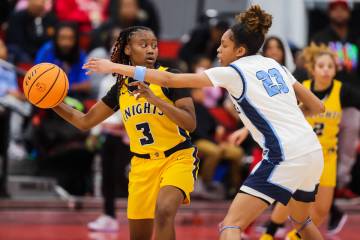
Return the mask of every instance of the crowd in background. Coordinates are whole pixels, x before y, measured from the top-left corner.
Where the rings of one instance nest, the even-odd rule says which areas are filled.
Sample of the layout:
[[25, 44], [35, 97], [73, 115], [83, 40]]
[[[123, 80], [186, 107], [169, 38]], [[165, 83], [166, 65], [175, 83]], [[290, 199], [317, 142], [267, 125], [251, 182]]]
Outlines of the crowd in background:
[[[87, 111], [95, 101], [103, 96], [115, 81], [115, 77], [98, 74], [87, 76], [81, 67], [89, 57], [109, 58], [113, 43], [122, 29], [130, 26], [141, 25], [149, 27], [158, 35], [161, 31], [159, 13], [151, 0], [13, 0], [0, 3], [0, 144], [0, 155], [4, 158], [8, 158], [10, 173], [54, 177], [63, 188], [73, 195], [94, 195], [94, 159], [97, 154], [103, 159], [116, 158], [114, 162], [103, 161], [102, 168], [107, 172], [103, 178], [109, 184], [116, 185], [116, 191], [110, 190], [110, 194], [123, 197], [127, 196], [127, 167], [131, 156], [128, 145], [128, 139], [121, 123], [120, 115], [113, 117], [89, 132], [80, 132], [50, 110], [37, 109], [31, 106], [23, 97], [21, 87], [23, 72], [35, 64], [43, 62], [51, 62], [61, 67], [67, 74], [71, 88], [65, 102], [81, 111]], [[201, 160], [200, 175], [193, 197], [214, 200], [232, 198], [253, 165], [252, 161], [261, 158], [261, 152], [250, 136], [239, 146], [230, 145], [226, 139], [233, 130], [243, 127], [224, 90], [218, 88], [191, 90], [196, 109], [197, 128], [192, 134], [193, 141], [199, 148], [199, 156]], [[329, 4], [327, 12], [329, 19], [328, 25], [311, 35], [310, 41], [326, 44], [336, 53], [339, 67], [337, 79], [360, 90], [359, 59], [360, 35], [349, 23], [352, 9], [346, 1], [337, 1]], [[191, 32], [186, 42], [182, 42], [177, 56], [171, 59], [159, 59], [164, 63], [188, 72], [200, 72], [217, 65], [216, 56], [222, 34], [227, 30], [230, 24], [227, 19], [213, 18], [204, 18]], [[357, 160], [356, 149], [360, 126], [360, 113], [354, 108], [344, 110], [339, 146], [339, 188], [337, 192], [339, 196], [350, 198], [360, 194], [360, 164]], [[276, 36], [269, 36], [265, 42], [261, 54], [274, 59], [289, 69], [300, 82], [310, 78], [304, 67], [304, 59], [300, 48], [289, 44], [286, 40]], [[122, 153], [117, 156], [109, 154], [115, 148], [121, 148]], [[29, 170], [22, 166], [27, 166], [30, 161], [32, 166]]]

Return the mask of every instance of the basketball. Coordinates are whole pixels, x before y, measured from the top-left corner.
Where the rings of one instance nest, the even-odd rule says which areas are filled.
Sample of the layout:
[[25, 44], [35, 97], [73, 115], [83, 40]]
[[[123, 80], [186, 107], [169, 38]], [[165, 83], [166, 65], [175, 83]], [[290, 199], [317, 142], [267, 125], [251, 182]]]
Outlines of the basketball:
[[56, 106], [61, 103], [67, 94], [69, 86], [68, 80], [66, 75], [64, 71], [59, 67], [53, 64], [49, 63], [42, 63], [34, 66], [29, 70], [27, 72], [24, 78], [23, 85], [24, 94], [27, 99], [34, 105], [40, 108], [52, 108]]

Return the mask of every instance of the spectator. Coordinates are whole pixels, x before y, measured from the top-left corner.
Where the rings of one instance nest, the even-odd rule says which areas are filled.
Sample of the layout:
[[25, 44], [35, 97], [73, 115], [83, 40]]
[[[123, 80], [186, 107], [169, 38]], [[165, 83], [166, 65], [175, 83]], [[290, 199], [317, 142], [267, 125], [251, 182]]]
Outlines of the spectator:
[[[159, 27], [156, 13], [146, 14], [146, 8], [142, 9], [141, 3], [145, 4], [144, 6], [148, 7], [151, 6], [151, 3], [147, 1], [131, 0], [117, 0], [111, 2], [110, 6], [112, 10], [116, 10], [115, 12], [111, 12], [112, 14], [109, 20], [93, 31], [92, 35], [92, 39], [91, 48], [95, 48], [101, 46], [105, 44], [107, 32], [115, 27], [123, 29], [132, 26], [145, 26], [149, 27], [154, 30], [155, 34], [158, 35], [159, 31]], [[155, 12], [153, 7], [148, 8], [153, 10]]]
[[271, 36], [266, 39], [263, 46], [263, 56], [271, 58], [275, 60], [280, 64], [284, 66], [286, 65], [285, 56], [285, 50], [283, 42], [277, 37], [273, 36]]
[[303, 82], [305, 80], [309, 79], [309, 76], [305, 67], [305, 59], [303, 53], [304, 52], [300, 49], [298, 49], [295, 53], [294, 51], [295, 61], [295, 65], [296, 67], [293, 73], [293, 75], [299, 82]]
[[[19, 140], [22, 135], [22, 129], [23, 119], [20, 114], [30, 114], [30, 106], [27, 102], [23, 102], [24, 98], [18, 89], [18, 85], [15, 71], [7, 66], [0, 64], [0, 136], [0, 156], [1, 162], [0, 189], [0, 196], [6, 196], [7, 194], [6, 190], [7, 168], [8, 157], [22, 159], [25, 155], [26, 151], [21, 144], [11, 140]], [[7, 61], [7, 49], [3, 41], [0, 38], [0, 60]], [[9, 155], [8, 153], [10, 148], [11, 150]], [[11, 111], [14, 109], [18, 111]]]
[[31, 63], [37, 51], [41, 45], [52, 37], [54, 33], [54, 27], [56, 24], [56, 19], [54, 15], [50, 13], [45, 13], [45, 0], [29, 0], [27, 9], [16, 12], [10, 17], [7, 33], [7, 44], [9, 48], [9, 60], [16, 63], [19, 62], [26, 62]]
[[[101, 183], [102, 195], [104, 199], [103, 206], [103, 215], [88, 224], [88, 229], [95, 231], [118, 231], [118, 223], [116, 219], [116, 200], [116, 196], [123, 197], [127, 197], [128, 188], [127, 190], [128, 182], [126, 168], [130, 162], [131, 156], [129, 145], [129, 139], [123, 125], [120, 112], [112, 115], [96, 127], [91, 130], [91, 139], [96, 140], [90, 142], [103, 142], [100, 152], [101, 158], [101, 171], [102, 179]], [[108, 75], [101, 80], [98, 98], [100, 100], [109, 91], [116, 81], [116, 79], [112, 75]]]
[[55, 32], [54, 40], [46, 43], [42, 47], [38, 52], [36, 56], [35, 63], [48, 62], [55, 64], [62, 68], [67, 74], [70, 86], [70, 91], [69, 95], [82, 99], [87, 97], [91, 88], [91, 84], [82, 67], [86, 60], [86, 54], [80, 49], [79, 42], [79, 33], [76, 23], [65, 22], [60, 24], [59, 24]]
[[[106, 38], [105, 45], [101, 46], [98, 47], [92, 50], [88, 55], [88, 59], [93, 58], [109, 58], [113, 45], [117, 39], [120, 33], [121, 29], [116, 27], [114, 28], [109, 30], [106, 34]], [[95, 73], [89, 76], [89, 77], [91, 84], [91, 97], [97, 98], [99, 93], [100, 85], [101, 84], [103, 80], [102, 79], [108, 75], [105, 74]]]
[[[204, 94], [205, 94], [204, 105], [208, 108], [212, 108], [221, 105], [220, 102], [223, 98], [224, 94], [221, 88], [214, 87], [212, 88], [203, 88]], [[205, 71], [203, 70], [209, 69], [212, 65], [211, 59], [206, 56], [201, 55], [195, 57], [191, 66], [191, 71], [195, 73], [199, 73]]]
[[[10, 129], [10, 140], [21, 141], [23, 136], [22, 125], [24, 121], [23, 116], [27, 116], [30, 114], [31, 108], [30, 104], [26, 101], [23, 95], [20, 91], [18, 87], [18, 83], [16, 73], [12, 68], [3, 66], [0, 63], [0, 104], [6, 107], [10, 110], [15, 110], [10, 113], [11, 120]], [[3, 41], [0, 38], [0, 60], [7, 61], [7, 49]], [[21, 146], [12, 141], [10, 147]], [[22, 156], [24, 154], [19, 154]]]
[[[0, 97], [3, 97], [9, 94], [19, 95], [18, 94], [18, 88], [16, 74], [12, 69], [6, 68], [1, 65], [0, 66], [0, 74], [1, 78], [0, 85]], [[0, 38], [0, 59], [6, 61], [7, 59], [7, 49], [3, 41]]]
[[221, 191], [213, 181], [215, 171], [221, 160], [230, 160], [230, 185], [228, 194], [232, 194], [236, 193], [241, 181], [240, 169], [242, 164], [243, 150], [236, 146], [231, 145], [224, 141], [225, 129], [223, 126], [219, 125], [209, 111], [204, 105], [204, 93], [202, 89], [192, 89], [192, 96], [194, 101], [196, 112], [197, 128], [191, 135], [191, 136], [199, 150], [199, 153], [202, 159], [202, 165], [200, 168], [200, 177], [197, 183], [199, 187], [195, 193], [204, 198], [215, 199], [222, 199], [223, 197]]
[[106, 18], [105, 12], [104, 10], [107, 4], [107, 0], [103, 1], [97, 0], [63, 0], [59, 1], [55, 1], [54, 9], [56, 14], [61, 21], [71, 21], [79, 23], [79, 28], [80, 32], [85, 33], [90, 32], [92, 28], [98, 27]]
[[[138, 18], [139, 17], [142, 21], [145, 21], [145, 23], [149, 28], [153, 29], [154, 33], [158, 36], [160, 32], [160, 27], [159, 16], [156, 8], [152, 0], [137, 0], [140, 9]], [[116, 19], [118, 14], [119, 9], [119, 5], [122, 3], [118, 0], [110, 0], [109, 9], [109, 11], [110, 17]]]
[[341, 79], [342, 81], [351, 83], [360, 86], [358, 75], [360, 73], [358, 64], [359, 58], [360, 36], [355, 30], [350, 28], [349, 21], [351, 16], [351, 12], [348, 4], [346, 0], [335, 0], [330, 3], [328, 9], [328, 16], [331, 23], [326, 28], [314, 34], [312, 41], [318, 44], [323, 43], [327, 44], [337, 55], [337, 60], [339, 67], [339, 71], [337, 75], [337, 79]]
[[[328, 4], [328, 15], [330, 22], [329, 26], [314, 35], [312, 39], [316, 44], [325, 43], [337, 54], [337, 63], [340, 68], [335, 78], [350, 84], [359, 89], [360, 85], [359, 77], [360, 69], [358, 65], [360, 41], [358, 33], [350, 28], [349, 21], [351, 17], [351, 12], [348, 4], [346, 0], [335, 0]], [[340, 127], [338, 150], [339, 164], [337, 171], [338, 181], [336, 193], [340, 196], [349, 198], [357, 196], [347, 187], [351, 181], [351, 171], [356, 159], [356, 149], [360, 127], [360, 112], [355, 108], [348, 108], [343, 110], [342, 115], [342, 119]], [[331, 214], [327, 230], [332, 231], [341, 227], [342, 221], [344, 215], [334, 204], [331, 209]]]
[[[360, 89], [360, 81], [359, 79], [360, 69], [358, 65], [359, 58], [360, 36], [355, 30], [349, 27], [349, 21], [351, 16], [351, 12], [347, 1], [343, 0], [338, 0], [330, 2], [328, 9], [328, 15], [331, 23], [323, 30], [315, 34], [312, 40], [319, 44], [320, 43], [326, 43], [337, 55], [337, 61], [339, 68], [336, 78], [344, 82], [349, 83], [358, 89]], [[360, 126], [360, 112], [354, 108], [348, 108], [343, 111], [341, 126], [341, 130], [339, 136], [339, 156], [338, 179], [338, 188], [337, 192], [344, 197], [352, 197], [356, 196], [346, 187], [351, 181], [351, 170], [356, 158], [356, 147]]]
[[189, 41], [186, 42], [180, 50], [179, 57], [184, 60], [190, 67], [192, 60], [196, 56], [201, 55], [205, 55], [209, 57], [213, 62], [217, 55], [217, 49], [220, 43], [222, 34], [228, 29], [229, 25], [227, 21], [223, 20], [212, 19], [207, 22], [196, 27], [192, 32], [189, 37]]
[[[29, 3], [29, 0], [18, 0], [13, 2], [16, 2], [15, 9], [14, 7], [15, 11], [18, 11], [23, 10], [27, 8]], [[45, 12], [47, 13], [51, 11], [53, 7], [53, 0], [45, 0]]]
[[263, 53], [263, 56], [271, 58], [275, 60], [280, 64], [287, 67], [289, 71], [293, 71], [295, 68], [295, 66], [292, 54], [288, 45], [288, 44], [283, 41], [278, 37], [274, 36], [269, 36], [265, 41], [262, 49]]

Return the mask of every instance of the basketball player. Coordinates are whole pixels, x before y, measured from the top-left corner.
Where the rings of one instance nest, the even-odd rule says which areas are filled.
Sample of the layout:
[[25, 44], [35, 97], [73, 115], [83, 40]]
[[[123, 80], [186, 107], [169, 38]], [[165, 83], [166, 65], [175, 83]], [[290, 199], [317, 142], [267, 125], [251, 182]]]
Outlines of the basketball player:
[[[129, 221], [131, 240], [150, 240], [153, 232], [153, 225], [155, 225], [155, 239], [168, 240], [175, 239], [174, 219], [178, 208], [181, 203], [190, 203], [190, 196], [198, 170], [197, 150], [190, 141], [188, 131], [194, 131], [196, 124], [194, 106], [187, 90], [166, 88], [155, 84], [143, 85], [141, 93], [134, 95], [129, 84], [133, 79], [127, 78], [122, 74], [117, 74], [117, 81], [107, 95], [85, 114], [80, 113], [63, 103], [54, 109], [59, 115], [79, 129], [86, 130], [96, 125], [120, 109], [124, 125], [130, 140], [130, 149], [134, 156], [131, 161], [131, 170], [129, 176], [129, 193], [127, 214]], [[157, 39], [151, 29], [144, 27], [130, 27], [121, 32], [115, 44], [111, 59], [115, 63], [146, 66], [148, 68], [155, 68], [161, 72], [168, 72], [172, 70], [156, 64], [158, 53]]]
[[[272, 59], [266, 58], [256, 54], [263, 43], [265, 35], [272, 23], [272, 16], [262, 10], [257, 4], [237, 17], [238, 22], [223, 34], [218, 53], [219, 61], [224, 67], [213, 68], [198, 74], [175, 74], [148, 69], [140, 66], [134, 67], [114, 63], [104, 59], [91, 59], [83, 66], [91, 72], [114, 72], [128, 76], [132, 76], [140, 82], [131, 84], [140, 86], [136, 93], [142, 94], [146, 89], [144, 81], [170, 87], [192, 87], [196, 88], [218, 86], [227, 89], [238, 112], [240, 117], [254, 138], [263, 149], [263, 160], [255, 168], [251, 174], [246, 180], [232, 203], [228, 212], [220, 227], [220, 240], [237, 240], [241, 238], [241, 232], [273, 202], [278, 201], [289, 206], [291, 218], [294, 226], [304, 239], [318, 240], [323, 238], [316, 227], [312, 222], [310, 216], [310, 201], [314, 201], [316, 186], [319, 181], [323, 166], [323, 157], [320, 143], [304, 116], [321, 113], [325, 110], [322, 102], [306, 88], [296, 81], [289, 71]], [[297, 98], [301, 102], [300, 108], [297, 104]]]
[[[304, 49], [304, 55], [306, 62], [306, 67], [312, 78], [303, 82], [304, 86], [309, 89], [318, 97], [322, 100], [326, 108], [326, 113], [306, 118], [313, 128], [318, 137], [323, 149], [324, 161], [324, 166], [315, 203], [312, 208], [311, 215], [314, 222], [317, 226], [321, 225], [328, 214], [333, 200], [334, 190], [336, 183], [337, 149], [338, 143], [338, 136], [343, 107], [355, 107], [360, 109], [360, 94], [352, 88], [335, 79], [336, 69], [336, 56], [329, 48], [324, 45], [317, 46], [315, 43]], [[271, 221], [268, 226], [266, 234], [262, 236], [261, 240], [272, 240], [278, 227], [284, 223], [288, 215], [287, 208], [281, 204], [277, 204], [271, 216]], [[292, 240], [301, 239], [294, 230], [287, 235], [287, 239]]]

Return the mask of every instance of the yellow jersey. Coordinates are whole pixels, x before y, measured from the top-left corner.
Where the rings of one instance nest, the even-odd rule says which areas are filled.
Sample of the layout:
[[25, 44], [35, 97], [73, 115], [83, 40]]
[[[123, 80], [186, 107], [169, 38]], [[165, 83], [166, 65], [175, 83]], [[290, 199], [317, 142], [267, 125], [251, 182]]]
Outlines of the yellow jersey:
[[[135, 97], [129, 92], [128, 87], [129, 79], [127, 78], [121, 88], [119, 90], [119, 83], [115, 84], [109, 92], [107, 98], [106, 96], [102, 99], [107, 105], [115, 110], [120, 109], [123, 122], [125, 128], [130, 140], [130, 149], [133, 153], [142, 154], [149, 154], [161, 152], [164, 152], [185, 141], [191, 141], [188, 132], [178, 126], [171, 120], [157, 107], [151, 104], [144, 98], [135, 99]], [[176, 100], [182, 97], [191, 97], [184, 89], [171, 89], [162, 87], [151, 83], [149, 86], [154, 95], [166, 102], [174, 104]], [[177, 93], [178, 98], [170, 97], [174, 95], [175, 91], [184, 91], [178, 95]], [[117, 95], [117, 106], [113, 104], [114, 95]], [[159, 66], [157, 69], [161, 71], [165, 71], [169, 69]], [[111, 101], [107, 100], [111, 97]]]
[[[307, 121], [310, 123], [318, 137], [324, 151], [337, 151], [338, 137], [342, 113], [342, 109], [340, 95], [342, 84], [339, 80], [334, 80], [330, 93], [322, 100], [326, 108], [325, 112], [311, 117], [307, 117]], [[307, 80], [302, 83], [307, 89], [311, 90], [311, 80]]]

